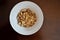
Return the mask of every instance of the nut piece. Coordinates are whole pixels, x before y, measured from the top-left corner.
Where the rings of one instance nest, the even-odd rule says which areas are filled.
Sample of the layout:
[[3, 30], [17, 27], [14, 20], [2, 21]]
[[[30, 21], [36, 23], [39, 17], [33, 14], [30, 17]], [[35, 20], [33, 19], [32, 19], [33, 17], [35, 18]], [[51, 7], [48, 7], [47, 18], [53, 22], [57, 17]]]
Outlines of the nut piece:
[[34, 25], [37, 20], [36, 16], [37, 15], [28, 8], [27, 9], [23, 9], [19, 12], [17, 16], [17, 20], [19, 25], [25, 27], [30, 27]]

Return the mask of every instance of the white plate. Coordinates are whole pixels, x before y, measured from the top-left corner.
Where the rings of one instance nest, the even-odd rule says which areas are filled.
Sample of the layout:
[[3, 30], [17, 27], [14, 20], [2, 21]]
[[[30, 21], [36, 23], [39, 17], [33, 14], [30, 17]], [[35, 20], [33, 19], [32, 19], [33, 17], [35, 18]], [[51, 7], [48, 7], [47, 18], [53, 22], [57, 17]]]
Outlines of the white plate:
[[[10, 22], [10, 23], [13, 29], [18, 33], [24, 35], [31, 35], [37, 32], [41, 27], [43, 23], [43, 13], [40, 7], [36, 4], [32, 2], [28, 1], [24, 1], [22, 2], [21, 2], [15, 5], [12, 9], [10, 13], [10, 18], [9, 16]], [[35, 12], [37, 16], [37, 23], [36, 21], [35, 25], [32, 26], [34, 27], [27, 28], [21, 27], [17, 24], [17, 20], [16, 17], [18, 13], [21, 9], [23, 9], [24, 8], [29, 8]]]

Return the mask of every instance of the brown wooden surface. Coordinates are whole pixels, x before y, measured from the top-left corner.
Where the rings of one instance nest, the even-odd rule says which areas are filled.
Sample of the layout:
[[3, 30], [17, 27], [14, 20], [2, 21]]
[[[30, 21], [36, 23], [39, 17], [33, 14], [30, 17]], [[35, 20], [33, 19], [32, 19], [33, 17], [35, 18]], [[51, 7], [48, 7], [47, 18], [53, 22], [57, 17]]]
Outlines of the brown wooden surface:
[[44, 16], [44, 22], [41, 29], [36, 33], [34, 35], [26, 36], [20, 35], [13, 30], [9, 22], [9, 15], [11, 10], [16, 3], [21, 2], [21, 0], [0, 0], [0, 40], [60, 40], [60, 0], [30, 0], [38, 4], [41, 8], [43, 12]]

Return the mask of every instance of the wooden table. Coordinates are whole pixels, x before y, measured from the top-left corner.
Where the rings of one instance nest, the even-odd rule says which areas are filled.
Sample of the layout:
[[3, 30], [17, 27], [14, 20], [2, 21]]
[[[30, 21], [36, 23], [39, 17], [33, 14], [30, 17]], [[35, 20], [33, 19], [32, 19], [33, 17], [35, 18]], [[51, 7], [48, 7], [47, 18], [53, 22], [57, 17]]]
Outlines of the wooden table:
[[43, 12], [44, 16], [44, 22], [41, 28], [38, 32], [33, 35], [27, 36], [20, 35], [13, 30], [9, 22], [9, 15], [11, 10], [16, 3], [21, 2], [21, 0], [1, 0], [0, 3], [0, 40], [60, 40], [60, 0], [30, 0], [38, 4], [41, 8]]

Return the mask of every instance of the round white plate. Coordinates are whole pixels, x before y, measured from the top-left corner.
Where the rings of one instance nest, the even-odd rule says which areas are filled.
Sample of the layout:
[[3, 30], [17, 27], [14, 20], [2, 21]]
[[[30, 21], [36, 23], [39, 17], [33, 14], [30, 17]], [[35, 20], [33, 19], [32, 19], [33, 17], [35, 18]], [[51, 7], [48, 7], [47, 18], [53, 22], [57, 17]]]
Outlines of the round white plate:
[[[10, 23], [13, 29], [18, 33], [24, 35], [31, 35], [37, 32], [41, 27], [43, 23], [43, 13], [40, 7], [36, 4], [32, 2], [28, 1], [24, 1], [22, 2], [21, 2], [15, 5], [12, 9], [10, 13], [10, 18], [9, 16], [10, 22]], [[17, 24], [17, 20], [16, 17], [18, 13], [21, 9], [23, 9], [24, 8], [29, 8], [35, 12], [37, 17], [37, 22], [32, 26], [34, 27], [27, 28], [21, 27]]]

